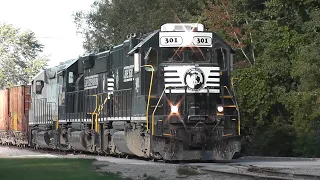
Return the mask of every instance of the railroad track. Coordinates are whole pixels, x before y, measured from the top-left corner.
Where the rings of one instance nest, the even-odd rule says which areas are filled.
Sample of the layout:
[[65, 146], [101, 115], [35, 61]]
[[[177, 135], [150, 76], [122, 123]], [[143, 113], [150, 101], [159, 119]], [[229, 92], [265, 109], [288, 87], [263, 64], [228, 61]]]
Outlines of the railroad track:
[[190, 160], [184, 161], [170, 161], [158, 160], [150, 159], [142, 157], [135, 156], [119, 155], [107, 154], [103, 154], [88, 152], [69, 150], [61, 150], [46, 148], [35, 148], [27, 146], [19, 147], [21, 146], [9, 145], [4, 145], [0, 144], [0, 146], [6, 147], [14, 149], [28, 150], [33, 152], [42, 153], [49, 153], [53, 155], [71, 155], [69, 154], [78, 155], [87, 155], [85, 156], [94, 158], [94, 156], [107, 157], [111, 157], [125, 159], [130, 159], [146, 161], [151, 161], [159, 163], [179, 164], [194, 163], [228, 163], [233, 162], [232, 160], [228, 160], [214, 161], [213, 160], [207, 161], [200, 161], [194, 160], [188, 161]]
[[266, 168], [254, 166], [234, 165], [227, 165], [234, 168], [233, 170], [228, 168], [224, 169], [217, 169], [205, 167], [199, 167], [189, 166], [190, 168], [194, 168], [202, 171], [205, 172], [216, 174], [222, 174], [235, 176], [239, 177], [243, 177], [247, 179], [259, 179], [280, 180], [320, 180], [320, 176], [318, 175], [305, 174], [295, 173], [281, 172], [270, 168]]
[[[231, 162], [224, 163], [222, 162], [218, 163], [216, 162], [211, 164], [215, 164], [218, 166], [208, 166], [205, 162], [202, 166], [202, 163], [196, 162], [199, 165], [193, 165], [192, 162], [177, 162], [173, 164], [180, 164], [186, 167], [199, 170], [203, 172], [215, 174], [221, 174], [238, 177], [242, 177], [248, 179], [258, 179], [281, 180], [315, 180], [320, 179], [320, 175], [303, 174], [295, 173], [281, 172], [274, 169], [260, 167], [249, 165], [248, 166], [239, 164], [228, 164]], [[14, 149], [29, 150], [34, 152], [45, 153], [49, 153], [55, 155], [66, 155], [70, 154], [77, 155], [85, 155], [90, 158], [90, 157], [94, 158], [94, 156], [106, 156], [110, 157], [127, 158], [125, 157], [121, 157], [109, 155], [101, 155], [84, 152], [64, 151], [60, 151], [49, 149], [36, 149], [29, 147], [25, 147], [9, 146], [7, 145], [4, 147], [8, 147]], [[132, 157], [130, 159], [146, 161], [150, 161], [148, 159]], [[162, 160], [156, 163], [164, 163]]]
[[78, 155], [85, 155], [90, 157], [91, 156], [103, 156], [105, 155], [91, 153], [89, 152], [85, 152], [69, 150], [65, 151], [66, 150], [61, 150], [46, 148], [36, 148], [38, 149], [31, 147], [27, 146], [19, 147], [21, 146], [10, 145], [6, 145], [0, 144], [0, 146], [5, 147], [7, 147], [11, 149], [22, 150], [27, 150], [32, 152], [41, 153], [46, 153], [54, 155], [71, 155], [69, 154]]

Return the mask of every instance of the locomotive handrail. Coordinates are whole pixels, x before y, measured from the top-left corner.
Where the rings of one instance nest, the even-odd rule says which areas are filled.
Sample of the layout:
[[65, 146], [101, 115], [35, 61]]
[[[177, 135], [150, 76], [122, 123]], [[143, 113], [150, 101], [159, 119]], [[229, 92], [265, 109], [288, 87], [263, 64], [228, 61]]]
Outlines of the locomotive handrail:
[[[121, 93], [120, 95], [122, 95], [121, 97], [123, 98], [123, 94], [125, 94], [126, 98], [129, 94], [130, 96], [130, 94], [132, 90], [132, 88], [126, 88], [128, 89], [114, 90], [112, 91], [113, 95], [117, 95], [118, 92], [118, 96], [116, 97], [120, 97], [119, 96], [119, 93]], [[123, 116], [123, 114], [124, 110], [126, 114], [125, 116], [129, 115], [128, 114], [128, 110], [130, 111], [129, 113], [131, 118], [131, 112], [129, 106], [128, 108], [128, 103], [126, 102], [124, 106], [121, 107], [126, 107], [121, 110], [117, 109], [119, 110], [114, 110], [117, 111], [118, 117], [120, 113], [121, 113], [121, 116]], [[119, 102], [117, 98], [117, 101], [114, 102], [118, 104]], [[115, 113], [113, 116], [115, 117]], [[120, 103], [122, 103], [121, 101]], [[118, 111], [122, 111], [120, 112]]]
[[[109, 97], [110, 99], [110, 94], [107, 94], [107, 96], [103, 101], [103, 98], [100, 99], [101, 104], [99, 104], [99, 98], [97, 97], [104, 95], [102, 94], [110, 93], [109, 92], [105, 92], [96, 94], [91, 95], [87, 95], [96, 97], [96, 106], [94, 111], [89, 113], [86, 113], [92, 115], [92, 122], [91, 127], [93, 130], [93, 124], [95, 121], [95, 126], [94, 128], [96, 132], [100, 132], [99, 131], [98, 119], [101, 112], [104, 108], [104, 106], [108, 101]], [[117, 90], [111, 92], [120, 92], [132, 90], [130, 88], [129, 89]]]
[[[51, 107], [49, 112], [49, 114], [50, 112], [49, 117], [51, 116], [52, 120], [53, 123], [54, 120], [54, 115], [52, 114], [53, 112], [52, 107]], [[57, 130], [59, 126], [59, 120], [58, 115], [55, 119], [56, 120], [55, 127]], [[55, 102], [46, 102], [46, 105], [51, 104], [53, 104], [55, 106], [58, 104]]]
[[[96, 133], [97, 132], [99, 131], [98, 121], [98, 117], [100, 113], [103, 108], [103, 105], [106, 103], [109, 96], [106, 97], [102, 105], [99, 105], [98, 104], [98, 97], [99, 95], [103, 95], [105, 93], [98, 93], [100, 94], [89, 95], [87, 96], [92, 96], [96, 98], [96, 102], [95, 109], [93, 112], [86, 113], [92, 115], [91, 120], [91, 127], [92, 131], [94, 128]], [[93, 129], [93, 125], [95, 122], [95, 126]], [[101, 107], [102, 106], [102, 109]]]
[[[100, 104], [98, 108], [98, 111], [96, 115], [96, 121], [95, 119], [96, 125], [96, 129], [95, 127], [97, 133], [99, 130], [98, 121], [98, 117], [103, 109], [105, 104], [108, 100], [108, 99], [110, 96], [110, 94], [107, 94], [107, 96], [104, 100], [103, 103]], [[105, 93], [100, 94], [102, 95]]]
[[153, 111], [152, 116], [152, 129], [151, 132], [152, 130], [152, 135], [154, 135], [154, 115], [161, 100], [164, 94], [166, 89], [167, 89], [167, 85], [163, 90], [163, 91], [160, 97], [159, 98], [159, 99]]
[[[89, 95], [87, 96], [92, 96], [96, 98], [96, 103], [95, 110], [94, 111], [90, 113], [90, 112], [86, 114], [88, 114], [92, 115], [91, 121], [92, 121], [91, 125], [91, 129], [93, 130], [94, 118], [94, 116], [96, 116], [95, 121], [97, 121], [97, 115], [96, 111], [98, 106], [98, 97], [97, 99], [98, 95]], [[97, 127], [97, 126], [96, 124], [95, 131]]]
[[55, 127], [57, 131], [59, 127], [59, 117], [57, 115], [56, 120], [56, 122]]
[[148, 99], [146, 111], [146, 126], [148, 132], [149, 129], [149, 122], [148, 124], [149, 117], [148, 119], [149, 114], [149, 110], [150, 100], [152, 88], [153, 83], [154, 69], [152, 65], [144, 65], [141, 67], [150, 67], [152, 69], [151, 74], [150, 84], [149, 89]]
[[[99, 126], [98, 122], [99, 116], [104, 107], [104, 106], [108, 101], [109, 97], [110, 99], [110, 94], [107, 94], [107, 96], [103, 101], [103, 98], [98, 98], [104, 94], [108, 93], [110, 92], [105, 92], [96, 94], [88, 95], [86, 96], [94, 96], [96, 99], [96, 103], [95, 110], [92, 112], [86, 113], [92, 115], [91, 120], [91, 129], [94, 129], [95, 129], [95, 132], [99, 132]], [[130, 87], [129, 89], [125, 89], [112, 91], [113, 92], [122, 92], [131, 90]], [[99, 104], [99, 99], [101, 100], [100, 103], [102, 104]], [[94, 122], [95, 124], [94, 128], [93, 127], [93, 126]]]
[[[238, 119], [238, 128], [237, 126], [238, 131], [238, 135], [240, 135], [240, 126], [241, 128], [240, 120], [240, 116], [239, 107], [237, 101], [232, 98], [231, 98], [233, 103], [234, 103], [235, 106], [237, 111]], [[231, 95], [231, 93], [227, 86], [224, 86], [224, 89], [225, 87], [230, 95]], [[233, 84], [232, 82], [232, 86], [233, 88]]]
[[[235, 99], [235, 104], [237, 108], [238, 118], [238, 135], [240, 136], [241, 123], [240, 118], [240, 113], [237, 99]], [[234, 80], [233, 82], [234, 79], [238, 80], [238, 78], [232, 78], [231, 81], [231, 86], [233, 90], [235, 90], [234, 85]]]
[[[231, 98], [233, 103], [236, 105], [237, 112], [239, 109], [236, 102], [235, 102], [233, 98]], [[226, 89], [230, 95], [231, 93], [227, 86], [225, 86], [223, 87], [226, 88]]]

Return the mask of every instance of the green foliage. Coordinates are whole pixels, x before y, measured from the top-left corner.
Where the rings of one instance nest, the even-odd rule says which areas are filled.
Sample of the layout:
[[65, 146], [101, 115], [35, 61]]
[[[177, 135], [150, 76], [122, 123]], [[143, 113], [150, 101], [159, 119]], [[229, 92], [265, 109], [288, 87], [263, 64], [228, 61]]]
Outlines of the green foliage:
[[244, 148], [246, 148], [246, 154], [251, 155], [255, 155], [276, 156], [290, 156], [294, 155], [293, 150], [293, 144], [295, 135], [294, 133], [294, 129], [292, 126], [288, 125], [282, 125], [277, 123], [278, 121], [282, 121], [277, 117], [273, 117], [274, 123], [270, 123], [263, 126], [261, 126], [257, 127], [257, 132], [252, 138], [250, 143], [246, 142], [243, 145]]
[[[241, 3], [237, 1], [229, 1], [229, 6], [237, 16], [229, 22], [234, 26], [241, 27], [243, 23], [247, 23], [251, 30], [252, 40], [248, 46], [253, 46], [255, 55], [254, 66], [245, 69], [241, 68], [236, 70], [233, 74], [235, 77], [240, 78], [238, 91], [240, 107], [242, 118], [242, 126], [244, 134], [249, 138], [244, 147], [245, 153], [264, 155], [276, 155], [316, 156], [320, 156], [319, 151], [319, 102], [319, 61], [320, 55], [317, 49], [319, 46], [319, 10], [317, 10], [319, 3], [315, 1], [286, 1], [282, 0], [270, 1], [242, 1]], [[230, 34], [230, 29], [221, 30], [226, 35]], [[251, 53], [250, 49], [246, 48], [244, 50], [246, 54]], [[249, 7], [259, 7], [253, 9]], [[237, 49], [240, 47], [233, 46]]]
[[128, 34], [135, 33], [145, 33], [159, 29], [162, 24], [169, 22], [187, 22], [189, 19], [198, 20], [203, 8], [207, 4], [205, 0], [196, 1], [190, 0], [153, 0], [151, 4], [149, 0], [116, 0], [112, 1], [104, 0], [97, 0], [93, 3], [91, 12], [76, 12], [74, 15], [74, 20], [80, 33], [84, 34], [85, 40], [83, 45], [86, 50], [90, 52], [102, 48], [104, 48], [109, 45], [114, 45], [123, 42]]
[[0, 88], [20, 84], [24, 84], [29, 82], [32, 77], [36, 74], [47, 64], [47, 60], [39, 55], [42, 51], [43, 45], [38, 42], [35, 37], [34, 33], [30, 31], [25, 31], [21, 32], [20, 29], [15, 28], [11, 25], [7, 24], [0, 24], [0, 73]]

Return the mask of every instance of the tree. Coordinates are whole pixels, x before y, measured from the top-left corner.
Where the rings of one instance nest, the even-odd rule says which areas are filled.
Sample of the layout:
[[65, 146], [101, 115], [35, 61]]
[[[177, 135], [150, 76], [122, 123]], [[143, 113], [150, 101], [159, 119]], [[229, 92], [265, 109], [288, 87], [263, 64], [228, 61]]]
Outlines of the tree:
[[86, 13], [81, 11], [74, 14], [74, 20], [79, 32], [85, 37], [85, 41], [82, 46], [89, 52], [95, 51], [98, 49], [111, 45], [116, 45], [123, 42], [128, 34], [135, 33], [148, 33], [160, 28], [161, 24], [172, 22], [188, 22], [189, 20], [198, 21], [203, 10], [206, 5], [206, 0], [195, 1], [191, 0], [153, 0], [151, 4], [149, 0], [115, 0], [111, 1], [107, 0], [96, 0], [93, 4], [90, 12]]
[[40, 70], [46, 66], [48, 60], [40, 56], [41, 51], [42, 53], [43, 46], [35, 37], [34, 33], [30, 31], [23, 31], [8, 24], [0, 24], [0, 88], [3, 88], [9, 86], [28, 83], [34, 75], [36, 75]]
[[[239, 51], [242, 56], [236, 56], [237, 63], [245, 64], [251, 66], [255, 63], [256, 59], [255, 57], [253, 37], [252, 33], [253, 29], [249, 23], [249, 18], [245, 15], [246, 10], [241, 11], [239, 8], [239, 2], [235, 1], [227, 0], [218, 0], [210, 3], [208, 8], [204, 11], [203, 16], [204, 22], [208, 28], [210, 30], [220, 35], [228, 44], [234, 48]], [[239, 57], [241, 60], [237, 60]]]
[[[297, 37], [296, 38], [297, 46], [294, 59], [292, 62], [292, 67], [291, 74], [295, 82], [295, 91], [293, 91], [288, 95], [287, 102], [289, 108], [291, 108], [293, 121], [297, 130], [297, 134], [294, 151], [297, 155], [320, 156], [320, 89], [320, 72], [319, 74], [320, 65], [319, 61], [320, 57], [320, 53], [318, 49], [320, 45], [320, 11], [315, 4], [311, 4], [315, 7], [310, 9], [307, 18], [308, 20], [301, 24], [300, 31], [304, 33]], [[318, 2], [318, 8], [320, 5]]]
[[[239, 101], [244, 131], [249, 136], [251, 141], [246, 149], [251, 151], [255, 154], [268, 155], [302, 155], [307, 156], [316, 155], [315, 149], [320, 146], [319, 138], [314, 138], [320, 136], [318, 124], [320, 117], [318, 111], [319, 103], [317, 98], [319, 90], [319, 61], [320, 56], [317, 51], [319, 35], [319, 17], [317, 13], [320, 2], [315, 0], [294, 0], [290, 1], [282, 0], [260, 0], [256, 1], [248, 0], [216, 0], [204, 15], [210, 29], [215, 30], [222, 36], [229, 40], [229, 44], [239, 51], [244, 56], [235, 58], [247, 60], [253, 66], [238, 66], [232, 75], [239, 78]], [[281, 137], [273, 135], [281, 133]]]

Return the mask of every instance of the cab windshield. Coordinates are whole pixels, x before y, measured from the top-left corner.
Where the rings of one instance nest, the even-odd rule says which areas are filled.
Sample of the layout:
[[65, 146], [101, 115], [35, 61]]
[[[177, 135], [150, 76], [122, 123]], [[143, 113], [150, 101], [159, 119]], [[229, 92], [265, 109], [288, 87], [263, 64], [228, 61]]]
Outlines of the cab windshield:
[[189, 48], [163, 48], [161, 52], [162, 60], [164, 62], [207, 62], [211, 60], [212, 56], [211, 50], [208, 48], [201, 48], [195, 47], [191, 48], [187, 47]]

